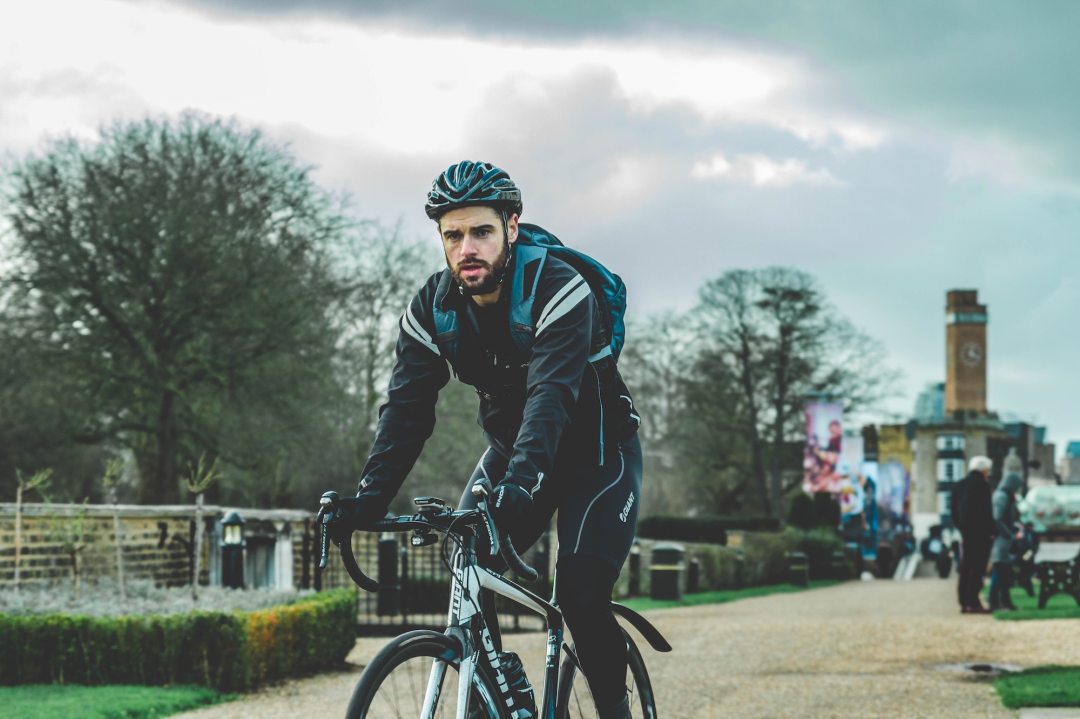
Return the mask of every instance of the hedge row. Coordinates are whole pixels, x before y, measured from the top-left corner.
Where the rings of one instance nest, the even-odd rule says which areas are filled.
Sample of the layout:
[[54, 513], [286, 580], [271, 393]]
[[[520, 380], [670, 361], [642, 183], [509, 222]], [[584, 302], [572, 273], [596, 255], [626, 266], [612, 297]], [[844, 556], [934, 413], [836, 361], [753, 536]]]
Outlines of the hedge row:
[[694, 517], [654, 515], [640, 519], [637, 528], [637, 535], [644, 538], [722, 544], [727, 544], [727, 531], [734, 530], [765, 532], [779, 531], [779, 522], [770, 516], [728, 516], [710, 515]]
[[810, 579], [850, 579], [855, 571], [849, 562], [839, 569], [832, 565], [832, 554], [845, 551], [843, 542], [833, 531], [824, 529], [804, 531], [789, 528], [781, 532], [746, 534], [741, 548], [698, 545], [689, 554], [699, 562], [702, 589], [720, 590], [789, 582], [787, 552], [800, 551], [806, 553]]
[[355, 593], [348, 589], [317, 594], [291, 605], [250, 612], [192, 612], [187, 614], [102, 617], [55, 615], [0, 616], [0, 685], [55, 683], [62, 684], [143, 684], [147, 685], [200, 684], [221, 691], [245, 691], [272, 680], [309, 673], [341, 664], [355, 642]]

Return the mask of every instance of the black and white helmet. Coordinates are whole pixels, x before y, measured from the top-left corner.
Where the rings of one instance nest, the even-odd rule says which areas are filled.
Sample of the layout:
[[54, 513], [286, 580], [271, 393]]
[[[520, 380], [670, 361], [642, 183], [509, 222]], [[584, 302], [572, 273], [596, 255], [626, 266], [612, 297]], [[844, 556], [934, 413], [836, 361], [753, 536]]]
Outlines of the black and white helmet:
[[521, 192], [506, 171], [486, 162], [463, 161], [450, 166], [436, 178], [428, 194], [425, 209], [429, 218], [436, 220], [447, 211], [465, 206], [490, 206], [507, 214], [522, 214]]

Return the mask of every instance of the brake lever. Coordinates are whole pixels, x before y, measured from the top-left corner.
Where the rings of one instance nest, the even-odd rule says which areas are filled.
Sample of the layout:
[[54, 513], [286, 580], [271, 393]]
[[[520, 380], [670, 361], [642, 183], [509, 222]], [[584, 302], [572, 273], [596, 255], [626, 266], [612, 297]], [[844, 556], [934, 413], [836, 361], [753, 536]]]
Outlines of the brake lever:
[[316, 521], [320, 529], [320, 553], [319, 568], [324, 570], [328, 566], [329, 552], [329, 538], [328, 525], [332, 521], [334, 508], [339, 497], [337, 493], [333, 491], [329, 491], [324, 493], [320, 499], [320, 508], [317, 516]]
[[487, 499], [492, 490], [491, 482], [485, 478], [474, 483], [471, 491], [478, 500], [478, 505], [485, 519], [486, 528], [489, 535], [492, 556], [501, 556], [504, 561], [517, 575], [529, 581], [535, 581], [539, 576], [538, 571], [526, 563], [517, 552], [511, 540], [509, 532], [500, 534], [491, 514]]
[[485, 528], [488, 534], [490, 551], [490, 556], [499, 556], [501, 549], [499, 536], [487, 499], [493, 489], [490, 481], [485, 478], [474, 483], [471, 490], [472, 494], [478, 501], [478, 508], [485, 519]]

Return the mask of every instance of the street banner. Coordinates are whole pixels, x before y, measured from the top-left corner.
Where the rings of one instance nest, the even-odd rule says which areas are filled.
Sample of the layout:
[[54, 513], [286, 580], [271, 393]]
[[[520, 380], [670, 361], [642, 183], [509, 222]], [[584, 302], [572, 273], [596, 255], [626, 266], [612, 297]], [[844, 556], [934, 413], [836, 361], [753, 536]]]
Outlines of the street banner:
[[876, 494], [879, 513], [878, 521], [881, 533], [885, 536], [889, 536], [894, 532], [905, 528], [910, 525], [909, 511], [910, 503], [910, 477], [903, 464], [897, 461], [881, 462], [878, 469]]
[[806, 405], [806, 444], [804, 452], [804, 474], [803, 489], [808, 493], [826, 492], [839, 493], [842, 478], [838, 472], [843, 442], [843, 412], [840, 403], [815, 401]]

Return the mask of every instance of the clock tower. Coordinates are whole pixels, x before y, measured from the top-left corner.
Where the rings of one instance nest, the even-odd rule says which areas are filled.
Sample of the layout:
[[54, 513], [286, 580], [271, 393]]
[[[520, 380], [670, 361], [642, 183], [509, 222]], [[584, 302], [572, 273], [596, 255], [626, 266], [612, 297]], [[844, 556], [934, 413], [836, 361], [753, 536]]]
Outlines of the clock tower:
[[986, 366], [987, 356], [986, 329], [988, 316], [986, 306], [978, 303], [977, 290], [952, 290], [947, 293], [946, 322], [946, 361], [945, 412], [948, 417], [957, 412], [981, 415], [986, 413]]

